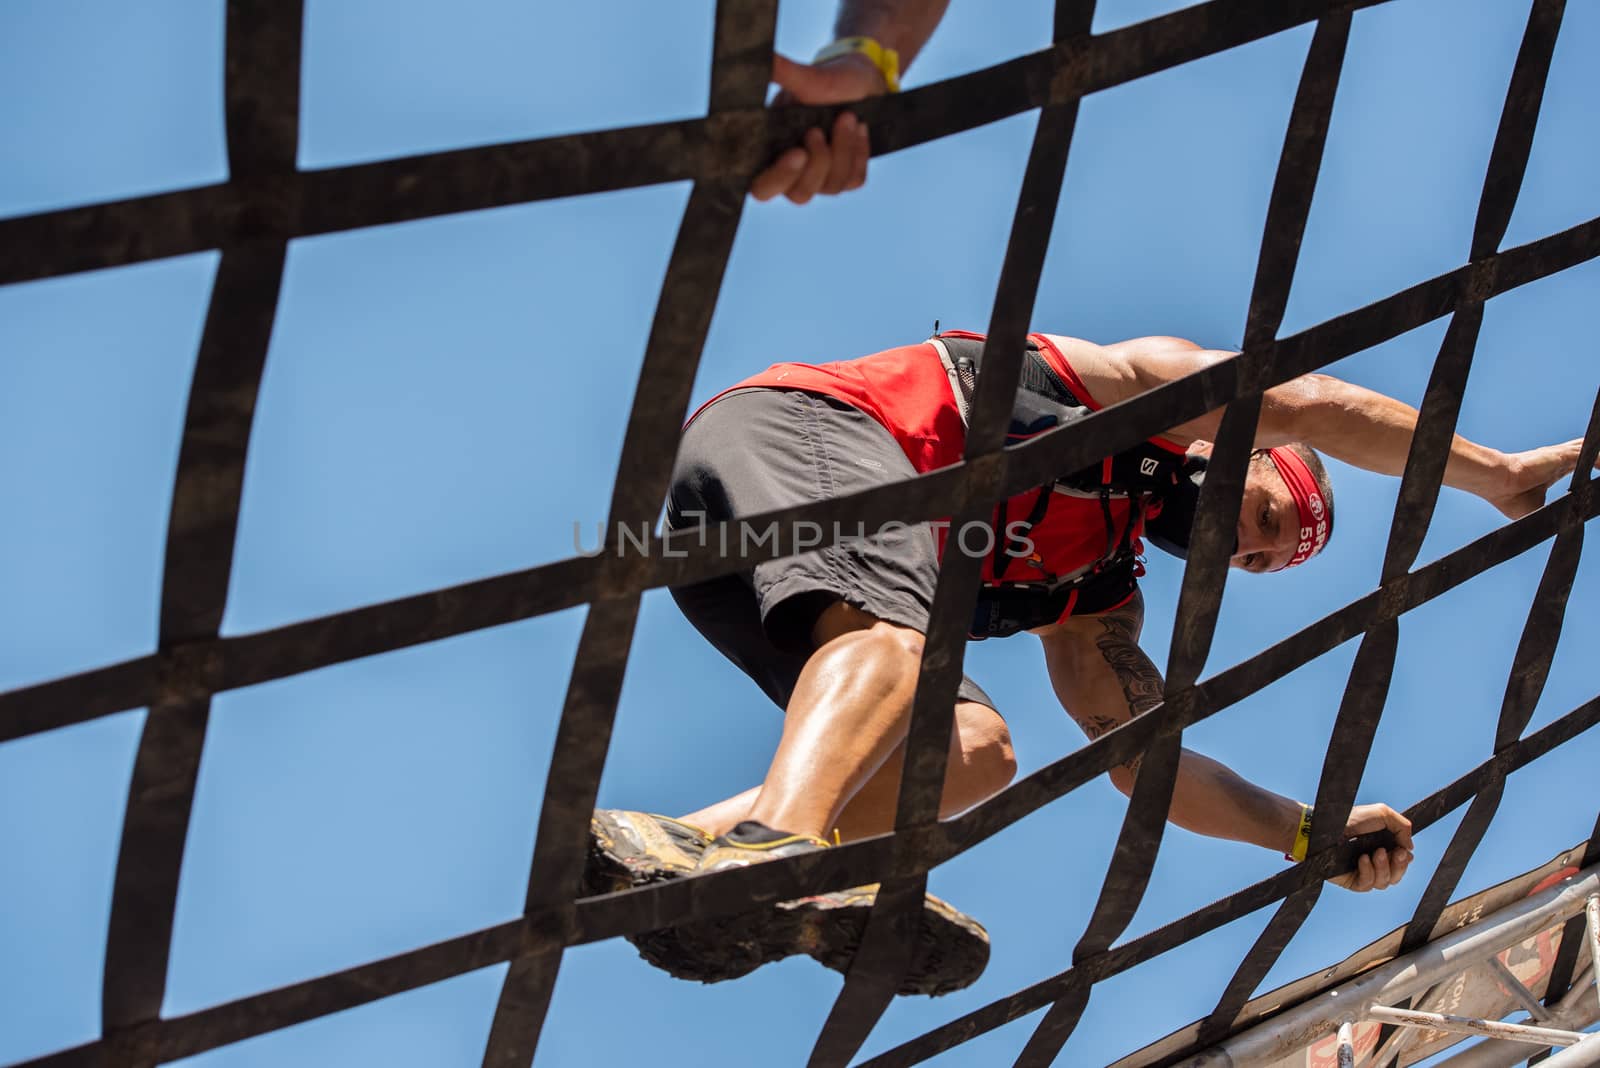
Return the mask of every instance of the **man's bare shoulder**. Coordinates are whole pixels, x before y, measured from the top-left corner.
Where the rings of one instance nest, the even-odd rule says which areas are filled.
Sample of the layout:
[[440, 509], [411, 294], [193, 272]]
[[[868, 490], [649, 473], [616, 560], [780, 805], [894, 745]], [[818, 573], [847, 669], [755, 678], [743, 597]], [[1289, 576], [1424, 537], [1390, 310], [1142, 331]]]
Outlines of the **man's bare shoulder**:
[[1189, 339], [1156, 335], [1136, 338], [1104, 347], [1109, 357], [1124, 366], [1136, 379], [1141, 390], [1149, 389], [1185, 376], [1220, 361], [1232, 358], [1235, 352], [1222, 350], [1209, 350]]
[[1045, 334], [1045, 338], [1054, 346], [1087, 388], [1096, 403], [1107, 406], [1120, 402], [1140, 391], [1133, 376], [1133, 368], [1115, 351], [1117, 346], [1105, 345], [1067, 335]]
[[1233, 353], [1205, 349], [1190, 340], [1169, 336], [1152, 335], [1106, 344], [1101, 344], [1064, 335], [1046, 334], [1079, 376], [1099, 404], [1115, 404], [1226, 358]]

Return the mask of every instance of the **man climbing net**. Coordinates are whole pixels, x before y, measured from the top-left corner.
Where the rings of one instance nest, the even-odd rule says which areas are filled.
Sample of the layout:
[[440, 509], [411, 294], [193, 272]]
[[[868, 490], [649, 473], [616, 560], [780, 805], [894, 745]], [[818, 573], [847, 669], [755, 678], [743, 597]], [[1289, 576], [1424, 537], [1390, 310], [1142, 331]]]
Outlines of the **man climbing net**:
[[[784, 733], [761, 785], [680, 819], [633, 811], [601, 810], [593, 818], [586, 890], [594, 894], [788, 857], [892, 830], [901, 764], [940, 559], [947, 551], [979, 552], [984, 558], [972, 640], [1030, 632], [1040, 639], [1046, 673], [1063, 709], [1094, 739], [1160, 704], [1163, 678], [1138, 643], [1143, 620], [1143, 539], [1182, 557], [1210, 449], [1225, 410], [1221, 407], [1103, 461], [1002, 501], [979, 531], [901, 524], [671, 592], [689, 621], [785, 711]], [[668, 529], [682, 531], [899, 481], [958, 462], [963, 455], [967, 410], [983, 347], [981, 335], [956, 331], [838, 364], [779, 363], [719, 394], [692, 416], [684, 433], [667, 505]], [[1369, 471], [1398, 476], [1404, 466], [1419, 415], [1399, 400], [1317, 373], [1265, 392], [1229, 563], [1253, 574], [1278, 572], [1305, 562], [1325, 548], [1333, 529], [1333, 493], [1317, 450]], [[1106, 346], [1054, 334], [1031, 334], [1007, 438], [1018, 443], [1234, 356], [1173, 337], [1144, 337]], [[646, 959], [678, 976], [712, 982], [737, 977], [768, 961], [803, 952], [842, 972], [854, 959], [874, 897], [866, 886], [633, 939]], [[1184, 750], [1168, 819], [1190, 830], [1305, 858], [1312, 807], [1253, 784], [1213, 759]], [[1575, 470], [1581, 440], [1508, 455], [1456, 435], [1443, 478], [1515, 518], [1539, 508], [1550, 486]], [[1008, 730], [993, 700], [969, 678], [958, 689], [940, 816], [952, 816], [1000, 792], [1016, 772]], [[988, 960], [988, 936], [978, 922], [930, 895], [902, 993], [940, 994], [973, 983]], [[1333, 881], [1357, 892], [1390, 888], [1403, 878], [1413, 855], [1409, 821], [1386, 803], [1354, 805], [1344, 836], [1386, 831], [1390, 838]], [[1110, 772], [1117, 789], [1130, 794], [1140, 768], [1138, 758]]]

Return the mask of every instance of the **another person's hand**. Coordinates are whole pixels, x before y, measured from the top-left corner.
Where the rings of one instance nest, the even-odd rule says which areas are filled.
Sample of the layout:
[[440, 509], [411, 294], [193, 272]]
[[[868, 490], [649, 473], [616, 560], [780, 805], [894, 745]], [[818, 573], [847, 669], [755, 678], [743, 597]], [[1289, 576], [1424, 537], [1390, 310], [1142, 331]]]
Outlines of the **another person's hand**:
[[1410, 821], [1386, 804], [1355, 805], [1350, 812], [1344, 832], [1346, 839], [1363, 834], [1386, 830], [1393, 833], [1397, 845], [1391, 849], [1381, 847], [1359, 857], [1356, 869], [1328, 881], [1357, 893], [1385, 889], [1401, 882], [1413, 855], [1413, 844]]
[[[831, 195], [860, 187], [865, 182], [870, 149], [868, 127], [850, 112], [842, 112], [834, 123], [831, 138], [818, 127], [807, 131], [802, 145], [788, 150], [752, 180], [751, 195], [763, 202], [780, 195], [802, 205], [818, 194]], [[795, 104], [822, 105], [850, 102], [885, 93], [888, 89], [883, 73], [866, 56], [851, 52], [815, 65], [800, 64], [775, 53], [772, 80], [781, 87], [773, 105]]]
[[1506, 456], [1505, 486], [1503, 492], [1487, 499], [1505, 515], [1515, 520], [1542, 507], [1551, 486], [1571, 475], [1577, 464], [1582, 445], [1582, 438]]

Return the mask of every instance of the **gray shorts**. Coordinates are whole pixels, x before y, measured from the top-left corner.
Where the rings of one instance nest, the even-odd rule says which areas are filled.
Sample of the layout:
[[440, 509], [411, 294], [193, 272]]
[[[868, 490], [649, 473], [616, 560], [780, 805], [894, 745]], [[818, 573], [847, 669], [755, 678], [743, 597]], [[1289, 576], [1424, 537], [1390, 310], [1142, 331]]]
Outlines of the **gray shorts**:
[[[673, 530], [753, 515], [914, 477], [917, 473], [892, 435], [870, 416], [837, 399], [801, 391], [754, 388], [726, 395], [699, 414], [684, 432], [669, 494], [666, 525]], [[939, 568], [934, 538], [924, 523], [752, 565], [750, 569], [670, 591], [690, 622], [781, 707], [786, 707], [801, 670], [812, 651], [810, 631], [821, 610], [841, 600], [877, 618], [925, 633]], [[994, 701], [971, 679], [963, 678], [957, 697], [994, 708]], [[735, 535], [726, 549], [736, 555], [766, 532], [751, 530], [751, 542]], [[846, 534], [863, 533], [845, 524]]]

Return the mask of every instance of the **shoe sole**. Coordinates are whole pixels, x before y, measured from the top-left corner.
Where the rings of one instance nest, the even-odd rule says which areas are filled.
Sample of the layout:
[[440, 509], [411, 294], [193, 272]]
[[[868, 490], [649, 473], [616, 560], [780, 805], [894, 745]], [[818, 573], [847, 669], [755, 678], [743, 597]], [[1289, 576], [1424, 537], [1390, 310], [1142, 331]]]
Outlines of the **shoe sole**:
[[[875, 896], [875, 888], [861, 888], [784, 902], [772, 910], [637, 935], [632, 940], [646, 961], [679, 978], [711, 983], [742, 977], [767, 963], [803, 953], [840, 974], [847, 973], [860, 947]], [[903, 995], [940, 996], [969, 986], [982, 974], [990, 955], [989, 939], [982, 925], [931, 894], [926, 896], [909, 967], [896, 992]]]
[[700, 852], [710, 840], [687, 825], [645, 813], [619, 810], [596, 810], [591, 819], [587, 860], [583, 876], [583, 890], [586, 896], [609, 893], [653, 884], [685, 876], [691, 872]]

